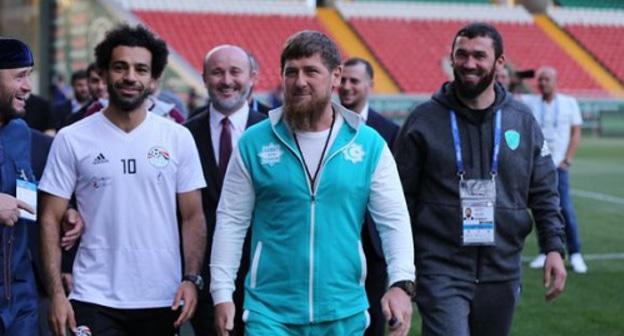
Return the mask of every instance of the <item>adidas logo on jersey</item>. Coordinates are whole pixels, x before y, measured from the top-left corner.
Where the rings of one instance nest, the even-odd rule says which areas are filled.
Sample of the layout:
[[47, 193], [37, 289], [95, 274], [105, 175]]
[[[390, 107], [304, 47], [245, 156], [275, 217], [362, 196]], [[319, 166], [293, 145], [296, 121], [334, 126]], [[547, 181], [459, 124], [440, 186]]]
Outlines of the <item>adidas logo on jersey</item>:
[[93, 161], [92, 164], [95, 165], [105, 163], [109, 162], [108, 161], [105, 156], [101, 153], [99, 153]]

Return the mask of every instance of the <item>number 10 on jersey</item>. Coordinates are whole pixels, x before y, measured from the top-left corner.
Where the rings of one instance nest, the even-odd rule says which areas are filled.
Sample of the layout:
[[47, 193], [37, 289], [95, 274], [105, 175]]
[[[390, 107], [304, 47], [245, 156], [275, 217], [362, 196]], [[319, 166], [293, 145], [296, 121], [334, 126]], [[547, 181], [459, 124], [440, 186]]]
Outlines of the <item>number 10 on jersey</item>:
[[136, 174], [136, 160], [134, 159], [121, 159], [123, 170], [123, 174]]

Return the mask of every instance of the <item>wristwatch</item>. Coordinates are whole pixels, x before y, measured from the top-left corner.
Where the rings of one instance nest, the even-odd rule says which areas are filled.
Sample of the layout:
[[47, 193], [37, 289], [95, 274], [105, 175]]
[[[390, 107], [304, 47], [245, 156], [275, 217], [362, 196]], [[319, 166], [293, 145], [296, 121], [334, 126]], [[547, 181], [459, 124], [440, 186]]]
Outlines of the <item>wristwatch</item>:
[[196, 286], [199, 291], [203, 290], [204, 286], [204, 281], [201, 275], [193, 274], [188, 274], [183, 276], [182, 281], [188, 281], [192, 283]]
[[396, 287], [402, 289], [408, 296], [412, 298], [415, 297], [416, 293], [416, 289], [415, 284], [413, 281], [405, 280], [404, 281], [400, 281], [396, 282], [390, 286], [392, 288]]

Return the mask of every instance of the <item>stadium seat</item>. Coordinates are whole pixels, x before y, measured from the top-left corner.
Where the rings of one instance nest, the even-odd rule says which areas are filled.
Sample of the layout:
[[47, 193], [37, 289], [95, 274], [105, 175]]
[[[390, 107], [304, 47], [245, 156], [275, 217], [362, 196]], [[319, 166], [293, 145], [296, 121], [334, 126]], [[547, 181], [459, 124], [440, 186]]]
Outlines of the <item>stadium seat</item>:
[[[428, 93], [435, 91], [448, 77], [444, 70], [443, 63], [450, 53], [449, 47], [455, 32], [470, 21], [446, 20], [431, 20], [388, 18], [354, 18], [349, 19], [351, 23], [381, 61], [399, 83], [402, 89], [407, 92]], [[563, 90], [568, 92], [587, 95], [602, 95], [603, 89], [537, 27], [531, 23], [498, 23], [494, 23], [504, 37], [507, 60], [520, 69], [534, 69], [544, 65], [553, 65], [560, 69], [559, 81]]]
[[203, 59], [207, 51], [220, 44], [236, 44], [252, 52], [258, 60], [261, 66], [261, 77], [256, 89], [260, 91], [269, 91], [278, 85], [280, 78], [280, 69], [279, 58], [284, 41], [295, 32], [306, 29], [325, 31], [314, 16], [290, 15], [225, 14], [209, 12], [186, 12], [143, 10], [136, 10], [132, 12], [160, 35], [201, 74]]

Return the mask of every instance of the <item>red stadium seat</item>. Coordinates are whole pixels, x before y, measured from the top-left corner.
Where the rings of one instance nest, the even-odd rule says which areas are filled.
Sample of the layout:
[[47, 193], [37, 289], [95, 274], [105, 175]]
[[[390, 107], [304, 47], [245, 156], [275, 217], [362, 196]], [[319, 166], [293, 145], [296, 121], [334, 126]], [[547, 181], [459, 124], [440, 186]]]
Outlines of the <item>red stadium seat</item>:
[[624, 42], [621, 40], [624, 35], [624, 26], [583, 25], [579, 24], [568, 24], [563, 27], [568, 31], [602, 62], [620, 81], [624, 81], [624, 58], [621, 56], [624, 55]]
[[[419, 19], [355, 18], [348, 20], [398, 82], [401, 88], [406, 92], [429, 93], [438, 89], [441, 83], [449, 78], [442, 68], [443, 59], [448, 56], [453, 36], [468, 21], [423, 20]], [[559, 82], [563, 91], [580, 94], [604, 95], [603, 89], [571, 58], [541, 31], [538, 27], [531, 23], [500, 23], [495, 24], [503, 36], [507, 60], [520, 69], [534, 69], [544, 65], [552, 65], [560, 69]]]
[[325, 31], [315, 17], [299, 16], [267, 15], [237, 14], [221, 14], [215, 13], [156, 11], [139, 10], [133, 12], [147, 25], [165, 39], [173, 49], [184, 57], [197, 71], [201, 73], [205, 53], [215, 46], [226, 43], [238, 45], [252, 52], [257, 58], [261, 66], [261, 77], [256, 89], [260, 91], [270, 91], [280, 82], [280, 71], [279, 58], [283, 44], [290, 35], [300, 30], [309, 29]]

